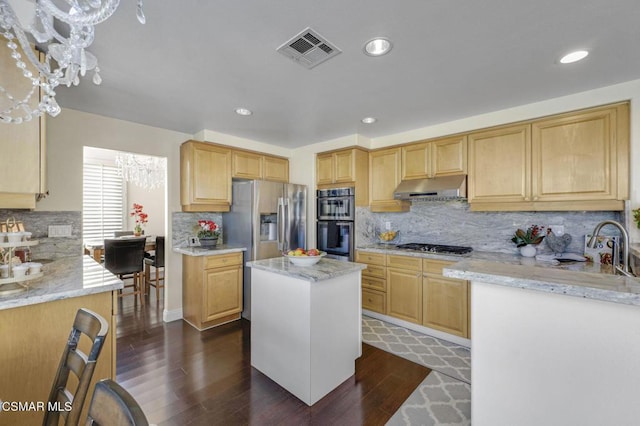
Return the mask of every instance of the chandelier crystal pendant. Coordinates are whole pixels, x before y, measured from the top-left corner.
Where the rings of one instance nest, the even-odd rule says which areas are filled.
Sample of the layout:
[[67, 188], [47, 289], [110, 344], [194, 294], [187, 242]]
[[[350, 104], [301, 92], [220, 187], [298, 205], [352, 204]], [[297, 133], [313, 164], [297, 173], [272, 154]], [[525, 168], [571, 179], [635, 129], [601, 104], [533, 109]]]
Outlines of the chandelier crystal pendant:
[[144, 189], [154, 189], [164, 186], [166, 171], [166, 158], [137, 155], [130, 153], [120, 153], [116, 155], [115, 161], [118, 168], [125, 181], [130, 182]]
[[[55, 98], [55, 88], [62, 83], [68, 86], [79, 84], [80, 77], [84, 77], [87, 71], [94, 70], [93, 81], [98, 86], [101, 82], [96, 57], [86, 50], [94, 40], [94, 26], [108, 19], [118, 7], [120, 0], [0, 0], [0, 31], [6, 40], [17, 67], [23, 75], [32, 82], [32, 89], [26, 94], [10, 94], [0, 75], [0, 95], [6, 99], [0, 112], [0, 122], [19, 124], [46, 113], [52, 116], [59, 115], [60, 108]], [[22, 10], [28, 8], [33, 9], [31, 23], [24, 27], [10, 3], [14, 3], [17, 11], [18, 3], [22, 3]], [[146, 20], [143, 10], [143, 0], [137, 0], [136, 14], [139, 22], [144, 24]], [[42, 63], [32, 48], [30, 43], [37, 43], [39, 47], [47, 52]], [[42, 91], [42, 96], [35, 109], [31, 105], [32, 97], [39, 96], [38, 86]], [[65, 4], [66, 11], [59, 8], [56, 4]], [[27, 61], [36, 72], [27, 69]]]

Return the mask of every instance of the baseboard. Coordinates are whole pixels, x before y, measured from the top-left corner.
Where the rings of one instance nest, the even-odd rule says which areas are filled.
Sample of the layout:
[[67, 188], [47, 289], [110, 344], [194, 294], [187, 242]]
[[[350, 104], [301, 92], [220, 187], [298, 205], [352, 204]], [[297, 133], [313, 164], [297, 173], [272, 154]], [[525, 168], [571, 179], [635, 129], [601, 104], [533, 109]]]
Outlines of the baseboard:
[[164, 309], [163, 314], [163, 321], [166, 322], [170, 322], [178, 320], [181, 320], [183, 317], [183, 312], [182, 307], [178, 309], [170, 310]]
[[463, 337], [456, 336], [416, 324], [406, 321], [371, 311], [362, 308], [362, 314], [374, 318], [396, 325], [433, 337], [453, 343], [469, 348], [471, 348], [471, 340]]

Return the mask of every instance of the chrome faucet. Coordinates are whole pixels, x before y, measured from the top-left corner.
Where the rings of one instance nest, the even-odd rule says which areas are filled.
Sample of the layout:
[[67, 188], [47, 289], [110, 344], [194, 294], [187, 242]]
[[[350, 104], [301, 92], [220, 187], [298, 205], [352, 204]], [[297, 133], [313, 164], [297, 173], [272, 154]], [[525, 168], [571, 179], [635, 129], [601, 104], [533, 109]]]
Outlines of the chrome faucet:
[[595, 248], [597, 241], [597, 237], [602, 227], [606, 225], [612, 225], [618, 228], [622, 234], [623, 242], [623, 259], [619, 262], [623, 264], [621, 269], [619, 265], [614, 265], [615, 268], [620, 271], [625, 275], [629, 276], [633, 276], [629, 268], [630, 263], [629, 242], [629, 236], [623, 225], [618, 222], [611, 220], [606, 220], [597, 224], [587, 245], [590, 248]]

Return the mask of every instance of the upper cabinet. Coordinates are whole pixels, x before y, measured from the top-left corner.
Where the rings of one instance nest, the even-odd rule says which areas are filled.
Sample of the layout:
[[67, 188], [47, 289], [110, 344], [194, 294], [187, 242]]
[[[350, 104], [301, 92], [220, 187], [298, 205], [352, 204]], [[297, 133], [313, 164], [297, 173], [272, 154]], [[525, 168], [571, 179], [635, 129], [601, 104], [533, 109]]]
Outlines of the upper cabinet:
[[532, 210], [623, 210], [623, 200], [628, 199], [629, 173], [629, 107], [627, 102], [587, 110], [563, 114], [522, 124], [473, 133], [469, 135], [469, 200], [472, 210], [481, 211]]
[[467, 137], [463, 135], [461, 136], [450, 137], [406, 145], [402, 147], [401, 176], [402, 180], [416, 179], [459, 174], [465, 174], [467, 171]]
[[232, 150], [232, 178], [238, 178], [275, 181], [287, 183], [289, 180], [289, 164], [288, 159], [266, 155], [248, 151]]
[[350, 148], [336, 151], [320, 153], [316, 155], [316, 184], [318, 189], [324, 189], [336, 187], [355, 187], [355, 200], [356, 206], [367, 206], [369, 203], [369, 155], [368, 151], [358, 148]]
[[[41, 116], [20, 124], [0, 124], [0, 208], [14, 208], [35, 209], [36, 199], [47, 192], [46, 185], [45, 117]], [[32, 88], [31, 81], [23, 76], [11, 55], [11, 50], [3, 42], [0, 46], [0, 75], [2, 75], [3, 84], [12, 95], [24, 97]], [[33, 97], [31, 107], [36, 108], [38, 101], [38, 97]], [[35, 69], [30, 70], [35, 73]]]
[[369, 153], [370, 183], [370, 208], [372, 212], [397, 212], [408, 211], [410, 206], [407, 201], [394, 199], [394, 191], [400, 182], [401, 178], [401, 148], [397, 147], [373, 151]]
[[188, 212], [196, 212], [209, 211], [224, 212], [229, 211], [231, 202], [231, 190], [232, 150], [224, 147], [203, 142], [187, 141], [181, 145], [181, 198], [182, 210]]

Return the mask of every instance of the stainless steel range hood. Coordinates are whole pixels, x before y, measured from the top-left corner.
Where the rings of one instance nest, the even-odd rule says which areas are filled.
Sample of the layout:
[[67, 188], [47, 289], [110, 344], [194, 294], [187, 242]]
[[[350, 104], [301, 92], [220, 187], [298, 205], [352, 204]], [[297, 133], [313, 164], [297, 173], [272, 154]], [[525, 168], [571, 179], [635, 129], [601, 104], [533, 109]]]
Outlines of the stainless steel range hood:
[[444, 176], [432, 178], [407, 180], [402, 181], [394, 191], [394, 198], [404, 200], [427, 199], [450, 198], [466, 198], [466, 175], [453, 175], [451, 176]]

